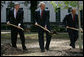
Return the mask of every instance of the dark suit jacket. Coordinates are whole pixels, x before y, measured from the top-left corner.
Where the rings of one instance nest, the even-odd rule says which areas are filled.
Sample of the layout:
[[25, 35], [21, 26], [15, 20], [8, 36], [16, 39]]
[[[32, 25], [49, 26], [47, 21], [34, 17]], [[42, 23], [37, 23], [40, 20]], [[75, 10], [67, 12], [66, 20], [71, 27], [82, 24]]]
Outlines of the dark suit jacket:
[[17, 24], [21, 23], [21, 27], [23, 27], [23, 11], [19, 9], [17, 13], [16, 19], [14, 16], [14, 9], [11, 9], [8, 15], [8, 17], [7, 21], [11, 21], [9, 22], [15, 25], [19, 25]]
[[75, 17], [75, 21], [74, 22], [71, 14], [67, 14], [69, 15], [66, 15], [63, 21], [64, 25], [66, 26], [75, 27], [73, 28], [78, 28], [78, 15], [76, 13]]
[[49, 18], [50, 17], [49, 14], [49, 10], [44, 10], [43, 12], [43, 16], [41, 18], [40, 14], [40, 10], [36, 10], [38, 11], [35, 11], [35, 17], [34, 15], [35, 19], [34, 17], [35, 22], [37, 22], [39, 24], [43, 26], [47, 25], [47, 27], [50, 27]]

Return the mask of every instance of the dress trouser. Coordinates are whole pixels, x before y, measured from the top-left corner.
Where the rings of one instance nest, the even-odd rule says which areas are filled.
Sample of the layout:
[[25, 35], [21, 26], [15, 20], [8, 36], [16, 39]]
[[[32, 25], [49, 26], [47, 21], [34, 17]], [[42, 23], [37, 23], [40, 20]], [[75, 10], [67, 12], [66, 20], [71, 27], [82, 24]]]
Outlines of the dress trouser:
[[19, 33], [21, 41], [22, 47], [23, 49], [27, 48], [25, 46], [25, 42], [24, 31], [23, 31], [20, 29], [13, 27], [11, 29], [11, 42], [13, 47], [18, 47], [16, 45], [17, 41], [17, 37], [18, 33]]
[[68, 32], [71, 44], [70, 42], [70, 44], [74, 46], [75, 46], [75, 42], [77, 41], [78, 37], [78, 31], [70, 29], [68, 29]]
[[[40, 48], [42, 50], [44, 50], [44, 32], [45, 32], [42, 28], [38, 28], [38, 35]], [[50, 41], [51, 41], [51, 37], [47, 31], [46, 34], [46, 43], [45, 47], [48, 49], [49, 49]]]

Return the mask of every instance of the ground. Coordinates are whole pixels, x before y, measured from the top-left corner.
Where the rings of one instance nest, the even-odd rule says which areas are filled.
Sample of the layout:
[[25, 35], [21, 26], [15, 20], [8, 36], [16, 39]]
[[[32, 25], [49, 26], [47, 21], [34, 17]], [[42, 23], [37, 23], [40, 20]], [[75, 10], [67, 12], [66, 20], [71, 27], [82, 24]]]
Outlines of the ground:
[[[67, 33], [60, 33], [57, 35], [53, 35], [51, 40], [50, 47], [50, 51], [46, 51], [42, 53], [40, 50], [38, 40], [38, 34], [36, 33], [25, 33], [25, 40], [28, 51], [26, 52], [24, 52], [20, 54], [4, 54], [1, 56], [83, 56], [83, 45], [81, 51], [79, 48], [78, 41], [77, 39], [76, 45], [76, 49], [69, 49], [72, 47], [69, 46], [70, 42], [69, 38]], [[8, 43], [12, 42], [10, 40], [10, 33], [1, 33], [1, 44]], [[19, 38], [19, 37], [18, 35], [17, 47], [21, 50], [22, 50], [21, 42]], [[83, 39], [82, 42], [83, 44]], [[46, 44], [46, 41], [45, 42]]]

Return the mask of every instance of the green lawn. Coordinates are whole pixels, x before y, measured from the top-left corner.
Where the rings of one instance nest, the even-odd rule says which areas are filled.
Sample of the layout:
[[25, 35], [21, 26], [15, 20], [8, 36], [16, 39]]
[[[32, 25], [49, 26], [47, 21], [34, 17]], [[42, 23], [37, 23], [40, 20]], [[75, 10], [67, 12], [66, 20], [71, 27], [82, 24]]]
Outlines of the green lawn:
[[[68, 33], [60, 33], [52, 35], [52, 38], [55, 39], [69, 39], [69, 37]], [[26, 39], [38, 39], [38, 33], [26, 33], [24, 34]], [[9, 33], [7, 34], [1, 34], [1, 39], [9, 39], [11, 36], [11, 34]], [[46, 34], [44, 34], [44, 37], [46, 37]], [[82, 37], [83, 39], [83, 36]]]
[[[69, 38], [68, 33], [60, 33], [52, 35], [52, 38], [56, 38], [63, 39], [68, 39]], [[33, 39], [37, 39], [38, 37], [38, 33], [25, 33], [25, 38], [27, 39], [31, 39], [29, 38]], [[9, 39], [11, 35], [10, 33], [6, 34], [1, 34], [1, 39]], [[43, 35], [46, 36], [46, 34]], [[83, 39], [83, 36], [82, 37]]]
[[[32, 39], [37, 39], [38, 37], [38, 33], [34, 33], [28, 34], [30, 33], [25, 33], [25, 38], [28, 39], [28, 37]], [[65, 38], [63, 37], [67, 38], [68, 36], [68, 34], [66, 33], [63, 34], [62, 32], [61, 34], [57, 34], [52, 36], [52, 38]], [[1, 34], [1, 39], [9, 39], [11, 36], [11, 34], [9, 33], [7, 34]], [[43, 35], [46, 36], [46, 34]]]

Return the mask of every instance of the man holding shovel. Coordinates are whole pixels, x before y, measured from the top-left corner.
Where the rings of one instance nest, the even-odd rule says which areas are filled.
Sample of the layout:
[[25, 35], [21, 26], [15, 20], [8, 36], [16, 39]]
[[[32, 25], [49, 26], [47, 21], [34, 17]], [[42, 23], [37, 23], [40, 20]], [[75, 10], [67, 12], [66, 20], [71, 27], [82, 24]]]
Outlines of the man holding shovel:
[[25, 42], [24, 31], [21, 29], [18, 28], [23, 28], [23, 11], [19, 9], [20, 5], [17, 1], [14, 6], [14, 9], [11, 9], [8, 15], [7, 24], [10, 25], [11, 25], [11, 41], [12, 47], [18, 48], [17, 47], [16, 43], [17, 41], [17, 36], [19, 32], [20, 37], [23, 50], [27, 50], [26, 45], [25, 47]]
[[[46, 29], [50, 30], [49, 17], [49, 10], [46, 10], [45, 7], [45, 3], [44, 2], [40, 2], [39, 7], [41, 8], [35, 11], [35, 17], [34, 15], [35, 19], [35, 25], [38, 26], [40, 25], [40, 27], [38, 27], [38, 33], [39, 43], [41, 51], [41, 52], [45, 52], [45, 48], [47, 50], [49, 50], [49, 47], [51, 39], [51, 34], [50, 36], [48, 31], [46, 31], [45, 30], [41, 28], [41, 26], [45, 28]], [[46, 32], [46, 44], [44, 49], [44, 47], [44, 31]]]
[[76, 14], [76, 10], [77, 9], [73, 8], [70, 14], [66, 15], [63, 21], [63, 22], [65, 25], [67, 29], [69, 35], [70, 41], [70, 46], [73, 48], [75, 48], [75, 42], [77, 41], [78, 37], [78, 30], [74, 28], [78, 28], [78, 15]]

